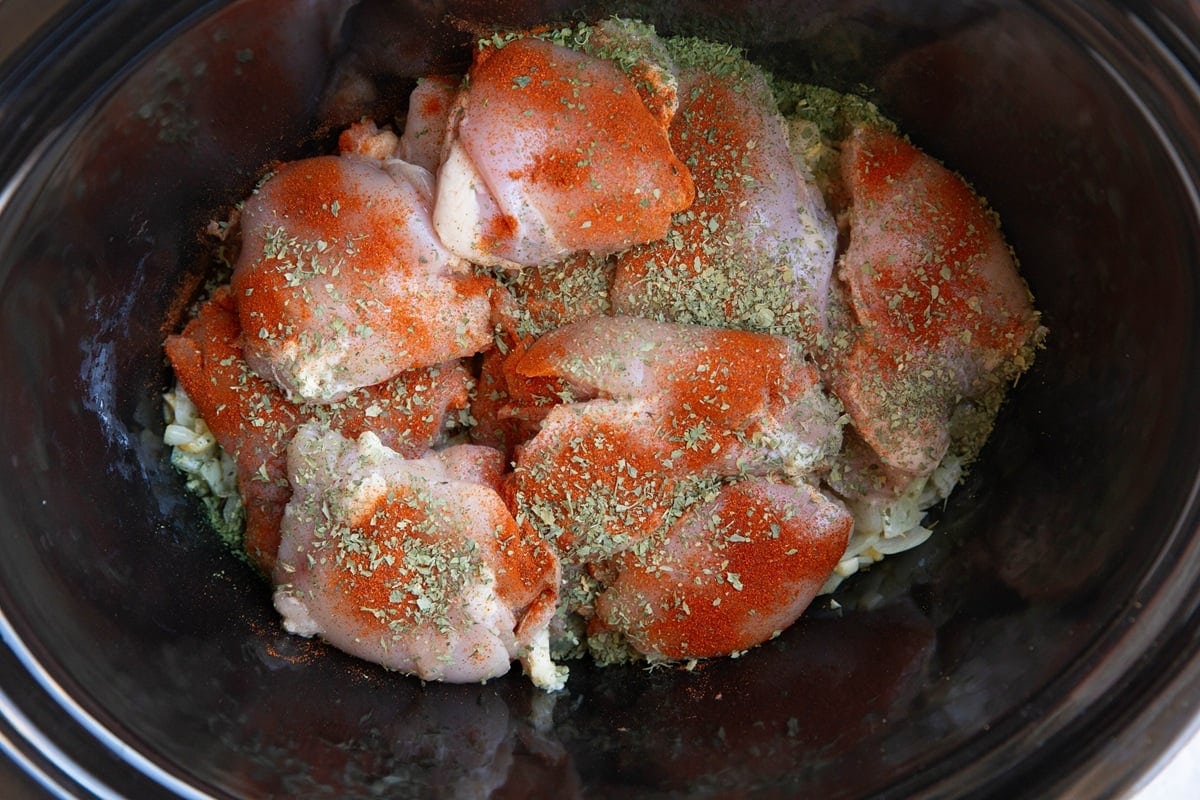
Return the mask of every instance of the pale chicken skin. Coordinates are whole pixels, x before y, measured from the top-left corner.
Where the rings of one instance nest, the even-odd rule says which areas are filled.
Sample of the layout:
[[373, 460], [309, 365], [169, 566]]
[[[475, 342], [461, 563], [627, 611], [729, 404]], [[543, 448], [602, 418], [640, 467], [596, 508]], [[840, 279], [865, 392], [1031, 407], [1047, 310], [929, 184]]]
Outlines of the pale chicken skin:
[[850, 242], [839, 269], [858, 326], [850, 349], [836, 359], [830, 380], [859, 433], [886, 466], [913, 475], [929, 474], [951, 446], [951, 415], [963, 399], [978, 398], [1002, 386], [1028, 367], [1041, 332], [1039, 317], [993, 216], [960, 177], [894, 134], [876, 127], [857, 127], [843, 146], [841, 171], [850, 199]]
[[535, 38], [521, 38], [498, 47], [481, 46], [451, 116], [447, 144], [439, 174], [434, 219], [436, 230], [451, 251], [475, 263], [488, 265], [531, 266], [553, 263], [575, 252], [609, 253], [665, 236], [673, 214], [687, 207], [694, 194], [689, 170], [674, 156], [662, 120], [644, 104], [632, 80], [615, 63]]
[[340, 135], [338, 141], [338, 148], [341, 156], [354, 155], [363, 156], [381, 162], [401, 157], [403, 149], [400, 138], [390, 129], [380, 129], [373, 121], [361, 121], [347, 127]]
[[477, 469], [465, 466], [473, 459], [492, 460], [470, 444], [417, 459], [404, 459], [367, 432], [355, 442], [313, 424], [299, 430], [288, 451], [288, 474], [294, 493], [285, 511], [279, 555], [274, 572], [275, 604], [289, 633], [319, 637], [347, 653], [426, 680], [474, 683], [507, 673], [513, 660], [520, 659], [533, 682], [546, 690], [561, 689], [567, 672], [550, 661], [548, 627], [557, 599], [559, 568], [554, 552], [539, 541], [524, 538], [498, 493], [475, 478], [490, 471], [486, 463]]
[[491, 343], [488, 292], [493, 282], [470, 275], [467, 266], [443, 247], [431, 225], [432, 177], [425, 170], [395, 159], [380, 160], [351, 153], [343, 156], [323, 156], [284, 164], [246, 201], [242, 216], [242, 248], [232, 276], [233, 296], [237, 304], [246, 359], [259, 374], [275, 382], [291, 400], [325, 403], [337, 401], [355, 389], [378, 383], [408, 369], [440, 363], [484, 350]]
[[243, 539], [244, 552], [266, 575], [273, 571], [283, 511], [291, 495], [286, 468], [286, 450], [299, 425], [315, 420], [352, 438], [367, 430], [377, 430], [385, 444], [407, 456], [420, 456], [442, 438], [449, 415], [467, 406], [470, 377], [461, 364], [455, 362], [404, 372], [388, 381], [353, 392], [344, 402], [331, 406], [293, 404], [275, 385], [253, 372], [242, 355], [240, 326], [228, 287], [219, 288], [181, 333], [167, 338], [165, 349], [176, 376], [222, 448], [236, 460], [239, 490], [247, 516]]
[[432, 75], [421, 79], [410, 95], [408, 110], [403, 133], [400, 138], [398, 157], [410, 163], [421, 167], [436, 175], [441, 164], [450, 112], [461, 82], [460, 78], [447, 75]]
[[837, 246], [837, 228], [815, 183], [798, 170], [775, 99], [761, 71], [727, 49], [692, 42], [677, 48], [679, 109], [670, 126], [671, 147], [690, 168], [696, 188], [696, 201], [676, 217], [667, 238], [617, 255], [612, 299], [615, 312], [677, 322], [695, 323], [790, 335], [814, 342], [825, 330], [827, 305]]

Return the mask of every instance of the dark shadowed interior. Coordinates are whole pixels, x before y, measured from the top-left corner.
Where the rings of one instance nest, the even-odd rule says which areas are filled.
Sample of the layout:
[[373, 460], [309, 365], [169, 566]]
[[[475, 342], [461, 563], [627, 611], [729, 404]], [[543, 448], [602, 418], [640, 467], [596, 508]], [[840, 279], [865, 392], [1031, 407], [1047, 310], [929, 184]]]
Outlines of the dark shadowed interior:
[[[0, 654], [0, 698], [9, 750], [78, 795], [261, 797], [495, 796], [616, 797], [721, 796], [1035, 797], [1074, 786], [1082, 798], [1129, 786], [1183, 726], [1171, 693], [1196, 688], [1200, 589], [1197, 482], [1200, 465], [1200, 210], [1200, 112], [1180, 3], [1155, 12], [1138, 4], [905, 0], [611, 3], [414, 0], [331, 2], [79, 3], [0, 82], [0, 448], [0, 608], [9, 649]], [[815, 609], [780, 638], [739, 658], [688, 671], [574, 666], [566, 692], [548, 697], [516, 673], [482, 686], [423, 685], [282, 632], [266, 585], [215, 540], [166, 459], [159, 396], [169, 381], [161, 346], [198, 287], [202, 224], [247, 192], [269, 162], [325, 148], [333, 128], [317, 105], [332, 63], [354, 56], [398, 99], [433, 65], [465, 64], [473, 36], [488, 28], [616, 13], [646, 18], [666, 33], [699, 34], [737, 44], [779, 75], [867, 93], [923, 147], [963, 173], [997, 209], [1050, 331], [1047, 347], [1013, 393], [981, 461], [939, 514], [933, 541], [847, 582], [839, 611]]]

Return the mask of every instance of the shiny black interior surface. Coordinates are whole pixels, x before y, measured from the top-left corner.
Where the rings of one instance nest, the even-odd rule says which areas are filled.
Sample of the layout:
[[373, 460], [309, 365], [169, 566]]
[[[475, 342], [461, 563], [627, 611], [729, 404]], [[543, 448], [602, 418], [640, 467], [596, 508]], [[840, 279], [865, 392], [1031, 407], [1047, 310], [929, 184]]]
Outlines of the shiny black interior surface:
[[[129, 796], [301, 797], [452, 796], [475, 785], [496, 796], [658, 796], [1033, 797], [1074, 786], [1082, 797], [1126, 788], [1183, 725], [1170, 702], [1195, 686], [1200, 566], [1196, 489], [1200, 457], [1200, 209], [1200, 117], [1183, 5], [905, 0], [602, 3], [369, 0], [359, 3], [246, 0], [236, 3], [79, 3], [0, 77], [0, 433], [0, 606], [8, 648], [0, 658], [2, 733], [51, 783], [88, 797], [110, 787]], [[514, 674], [483, 686], [424, 686], [282, 632], [263, 584], [214, 540], [165, 459], [158, 396], [168, 379], [160, 344], [197, 286], [203, 222], [246, 193], [268, 161], [322, 148], [335, 121], [321, 117], [320, 94], [337, 59], [356, 58], [398, 97], [430, 67], [462, 62], [474, 30], [617, 11], [655, 22], [664, 33], [699, 33], [738, 44], [782, 76], [867, 92], [922, 146], [965, 174], [997, 209], [1051, 332], [1046, 349], [1012, 396], [982, 460], [940, 515], [935, 540], [846, 584], [840, 612], [816, 610], [777, 640], [740, 658], [690, 672], [574, 666], [567, 692], [551, 699]], [[1133, 732], [1138, 738], [1115, 759], [1106, 748]]]

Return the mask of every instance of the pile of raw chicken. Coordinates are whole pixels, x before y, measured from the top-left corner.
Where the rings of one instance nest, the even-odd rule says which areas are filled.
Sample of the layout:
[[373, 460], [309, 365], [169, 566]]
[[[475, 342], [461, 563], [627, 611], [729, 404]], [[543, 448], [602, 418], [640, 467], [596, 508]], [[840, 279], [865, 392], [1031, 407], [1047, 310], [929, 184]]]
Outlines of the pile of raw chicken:
[[882, 118], [841, 116], [838, 138], [801, 116], [784, 119], [768, 77], [731, 48], [692, 39], [663, 39], [641, 23], [611, 20], [562, 32], [496, 35], [480, 42], [467, 76], [429, 76], [416, 86], [400, 133], [363, 120], [340, 135], [339, 153], [280, 164], [239, 209], [240, 246], [229, 283], [217, 289], [166, 348], [180, 387], [235, 465], [245, 512], [244, 551], [272, 580], [285, 628], [422, 679], [476, 682], [506, 673], [515, 659], [543, 689], [562, 688], [567, 670], [555, 661], [590, 652], [600, 661], [681, 662], [740, 653], [781, 633], [846, 564], [859, 508], [885, 508], [947, 463], [964, 464], [978, 452], [1006, 387], [1028, 366], [1041, 334], [1037, 312], [991, 213], [960, 178], [906, 142]]

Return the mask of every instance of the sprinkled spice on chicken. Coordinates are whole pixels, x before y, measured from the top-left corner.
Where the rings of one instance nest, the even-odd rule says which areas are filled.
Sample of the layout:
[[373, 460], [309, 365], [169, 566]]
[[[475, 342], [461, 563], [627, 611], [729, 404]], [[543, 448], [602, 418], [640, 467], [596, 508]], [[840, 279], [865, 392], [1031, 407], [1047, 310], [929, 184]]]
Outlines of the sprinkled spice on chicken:
[[234, 257], [231, 282], [211, 291], [165, 348], [177, 382], [164, 396], [172, 456], [229, 541], [271, 578], [285, 629], [424, 680], [477, 681], [504, 675], [517, 660], [535, 685], [552, 692], [566, 685], [565, 659], [589, 653], [601, 664], [634, 660], [666, 665], [739, 654], [780, 634], [817, 598], [854, 573], [929, 538], [923, 512], [948, 496], [983, 446], [1008, 387], [1028, 368], [1046, 333], [993, 213], [963, 179], [913, 145], [868, 100], [775, 79], [733, 48], [696, 39], [662, 38], [642, 22], [616, 20], [494, 34], [479, 39], [466, 75], [425, 75], [395, 122], [362, 120], [340, 133], [338, 153], [277, 165], [228, 223], [211, 227]]

